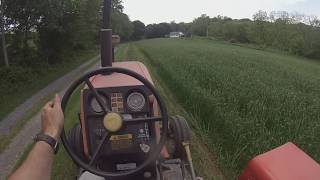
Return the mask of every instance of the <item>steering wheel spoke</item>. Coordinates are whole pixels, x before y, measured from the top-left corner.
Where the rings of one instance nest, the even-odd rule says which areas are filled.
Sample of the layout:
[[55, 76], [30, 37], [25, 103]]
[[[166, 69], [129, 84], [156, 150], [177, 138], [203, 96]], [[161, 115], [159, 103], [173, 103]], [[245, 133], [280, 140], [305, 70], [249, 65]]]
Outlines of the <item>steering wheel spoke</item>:
[[90, 90], [91, 90], [99, 105], [102, 109], [104, 112], [105, 113], [111, 112], [103, 102], [103, 101], [97, 91], [93, 86], [89, 79], [87, 78], [86, 77], [85, 81]]
[[95, 162], [96, 160], [98, 155], [103, 147], [103, 146], [106, 142], [106, 140], [110, 138], [110, 133], [108, 132], [106, 132], [97, 148], [93, 155], [91, 159], [90, 158], [89, 166], [92, 166]]
[[143, 117], [145, 118], [140, 118], [126, 119], [122, 120], [126, 123], [133, 123], [131, 124], [135, 123], [139, 123], [150, 122], [155, 122], [162, 121], [163, 118], [161, 117]]

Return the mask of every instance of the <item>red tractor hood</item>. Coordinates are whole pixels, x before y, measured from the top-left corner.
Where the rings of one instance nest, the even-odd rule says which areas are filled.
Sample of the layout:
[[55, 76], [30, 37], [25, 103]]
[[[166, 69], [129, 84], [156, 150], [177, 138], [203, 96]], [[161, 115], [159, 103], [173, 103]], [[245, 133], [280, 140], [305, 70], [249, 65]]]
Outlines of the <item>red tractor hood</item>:
[[[116, 73], [114, 73], [110, 75], [98, 75], [91, 78], [90, 80], [95, 88], [118, 87], [127, 86], [131, 86], [142, 85], [142, 83], [134, 78], [124, 74]], [[113, 67], [118, 67], [128, 69], [133, 71], [139, 74], [148, 80], [153, 84], [151, 77], [145, 65], [140, 62], [136, 61], [130, 61], [126, 62], [119, 62], [113, 63]]]

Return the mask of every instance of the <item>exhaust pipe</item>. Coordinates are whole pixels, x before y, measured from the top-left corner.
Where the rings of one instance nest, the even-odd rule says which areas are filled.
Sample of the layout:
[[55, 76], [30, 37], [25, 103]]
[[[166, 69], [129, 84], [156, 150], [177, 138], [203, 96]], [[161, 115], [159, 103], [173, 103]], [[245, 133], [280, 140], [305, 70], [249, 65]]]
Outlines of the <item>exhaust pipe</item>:
[[112, 4], [111, 3], [112, 0], [104, 0], [102, 13], [103, 13], [102, 25], [102, 29], [100, 31], [101, 51], [101, 66], [104, 67], [110, 67], [112, 66], [113, 58], [113, 51], [112, 38], [111, 19]]

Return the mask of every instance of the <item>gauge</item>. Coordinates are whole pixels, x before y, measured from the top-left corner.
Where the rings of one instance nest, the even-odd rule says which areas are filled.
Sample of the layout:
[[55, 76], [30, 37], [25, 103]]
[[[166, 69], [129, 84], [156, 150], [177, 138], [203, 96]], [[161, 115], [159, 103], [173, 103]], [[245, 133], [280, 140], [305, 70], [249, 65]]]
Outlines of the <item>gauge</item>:
[[142, 110], [145, 105], [145, 100], [146, 102], [144, 95], [138, 92], [134, 92], [130, 94], [127, 98], [127, 104], [129, 108], [133, 111], [138, 111]]
[[[99, 113], [103, 112], [103, 110], [101, 106], [99, 104], [95, 97], [93, 96], [91, 99], [90, 103], [91, 107], [94, 112]], [[102, 103], [106, 106], [107, 106], [107, 102], [108, 102], [106, 97], [100, 94], [100, 96], [99, 94], [101, 101], [102, 99]]]

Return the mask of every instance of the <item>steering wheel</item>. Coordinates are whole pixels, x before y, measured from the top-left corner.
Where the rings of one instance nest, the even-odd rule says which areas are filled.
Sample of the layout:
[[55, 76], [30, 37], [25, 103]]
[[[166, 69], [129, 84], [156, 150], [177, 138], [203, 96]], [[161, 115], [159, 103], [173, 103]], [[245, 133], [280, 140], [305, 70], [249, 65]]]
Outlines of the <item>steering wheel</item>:
[[[132, 77], [138, 80], [146, 86], [152, 93], [156, 99], [160, 109], [161, 116], [157, 117], [133, 118], [127, 120], [120, 117], [122, 122], [121, 123], [122, 126], [114, 130], [107, 130], [100, 143], [95, 151], [91, 157], [89, 157], [89, 162], [84, 162], [72, 149], [67, 140], [65, 130], [62, 131], [61, 136], [61, 140], [65, 149], [70, 156], [77, 165], [86, 170], [90, 172], [99, 176], [106, 177], [120, 177], [132, 175], [138, 173], [146, 167], [157, 159], [165, 143], [168, 130], [168, 117], [166, 109], [164, 103], [159, 94], [154, 87], [149, 81], [139, 74], [133, 71], [127, 69], [115, 67], [107, 67], [96, 70], [90, 72], [84, 75], [74, 82], [71, 85], [67, 90], [62, 99], [62, 103], [61, 104], [63, 112], [65, 112], [67, 104], [71, 95], [77, 88], [77, 87], [83, 83], [85, 83], [92, 93], [103, 110], [105, 117], [103, 121], [107, 119], [108, 114], [115, 114], [108, 109], [103, 102], [97, 91], [90, 82], [90, 78], [100, 74], [104, 75], [114, 73], [119, 73], [127, 75]], [[154, 148], [150, 150], [150, 153], [147, 159], [137, 167], [134, 169], [126, 171], [112, 172], [103, 171], [95, 167], [95, 164], [97, 157], [103, 146], [110, 138], [112, 134], [116, 132], [122, 127], [128, 124], [135, 123], [144, 123], [146, 122], [162, 122], [162, 134], [159, 142]]]

